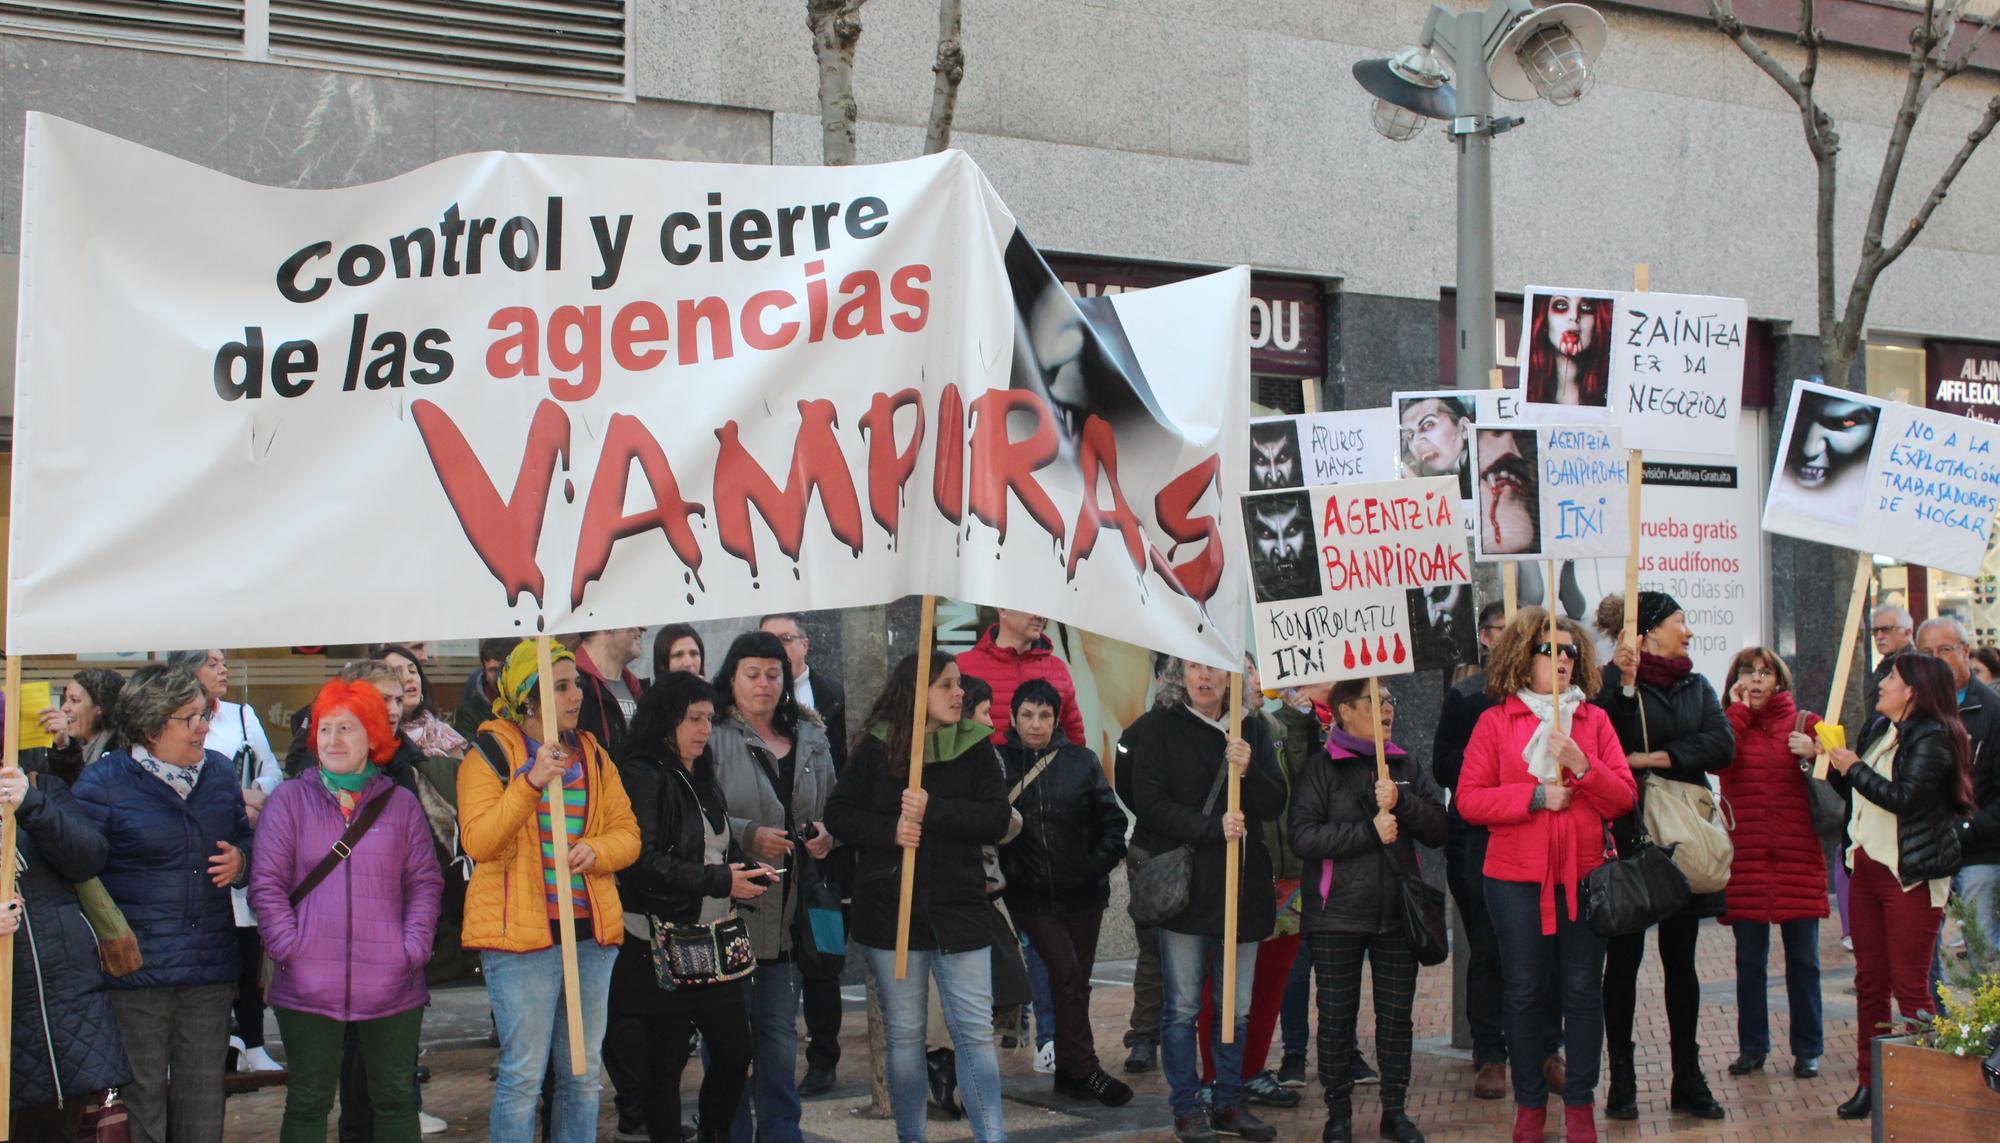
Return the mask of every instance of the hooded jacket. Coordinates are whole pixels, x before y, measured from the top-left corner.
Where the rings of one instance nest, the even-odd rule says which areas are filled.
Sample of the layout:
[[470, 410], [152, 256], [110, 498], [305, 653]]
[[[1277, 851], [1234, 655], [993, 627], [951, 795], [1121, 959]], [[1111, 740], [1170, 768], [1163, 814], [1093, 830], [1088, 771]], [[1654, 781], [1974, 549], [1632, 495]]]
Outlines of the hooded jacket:
[[109, 845], [109, 856], [99, 878], [130, 924], [144, 962], [140, 970], [108, 981], [114, 990], [233, 983], [240, 977], [240, 957], [230, 890], [213, 885], [207, 864], [222, 840], [242, 851], [253, 869], [250, 829], [236, 772], [227, 757], [209, 750], [193, 792], [184, 800], [121, 748], [85, 769], [74, 790], [79, 804]]
[[[831, 746], [823, 730], [802, 711], [794, 731], [792, 761], [793, 776], [790, 803], [782, 802], [767, 773], [782, 770], [739, 712], [715, 722], [708, 748], [715, 761], [715, 780], [725, 800], [733, 843], [755, 858], [750, 842], [752, 830], [760, 827], [796, 831], [809, 822], [826, 821], [828, 800], [835, 783]], [[778, 887], [741, 910], [758, 959], [772, 960], [792, 949], [791, 923], [797, 912], [797, 891], [789, 866]], [[796, 848], [791, 863], [808, 859], [802, 845]]]
[[[1158, 927], [1183, 934], [1221, 938], [1225, 887], [1223, 818], [1227, 807], [1226, 784], [1208, 814], [1201, 811], [1208, 792], [1225, 763], [1225, 733], [1183, 705], [1154, 708], [1131, 725], [1120, 740], [1121, 766], [1131, 768], [1137, 823], [1131, 847], [1156, 855], [1182, 845], [1193, 846], [1194, 858], [1188, 907]], [[1285, 812], [1285, 788], [1264, 722], [1255, 718], [1243, 721], [1242, 733], [1252, 752], [1251, 763], [1240, 782], [1240, 805], [1249, 826], [1243, 841], [1236, 942], [1260, 942], [1273, 931], [1276, 907], [1272, 865], [1262, 826]]]
[[[1788, 739], [1798, 724], [1798, 711], [1791, 693], [1782, 691], [1772, 694], [1760, 710], [1736, 702], [1725, 711], [1736, 740], [1735, 762], [1719, 776], [1734, 822], [1734, 851], [1723, 923], [1750, 922], [1770, 924], [1828, 916], [1826, 866], [1821, 840], [1812, 828], [1806, 788], [1807, 775], [1789, 748]], [[1804, 732], [1811, 734], [1819, 716], [1807, 713]]]
[[1012, 806], [1022, 815], [1023, 827], [1013, 841], [1000, 848], [1007, 906], [1014, 918], [1073, 914], [1106, 908], [1109, 898], [1109, 873], [1125, 858], [1128, 820], [1105, 780], [1099, 759], [1090, 749], [1057, 740], [1041, 751], [1024, 745], [1016, 728], [1009, 730], [999, 753], [1005, 769], [1005, 787], [1009, 792], [1032, 772], [1040, 759], [1053, 752], [1052, 759]]
[[1372, 822], [1378, 812], [1375, 794], [1376, 772], [1372, 741], [1357, 740], [1335, 727], [1323, 754], [1309, 762], [1291, 794], [1290, 835], [1307, 865], [1307, 875], [1302, 879], [1304, 932], [1374, 933], [1399, 931], [1402, 921], [1398, 882], [1403, 874], [1420, 874], [1416, 842], [1437, 848], [1445, 842], [1448, 827], [1441, 795], [1430, 774], [1392, 743], [1385, 744], [1386, 764], [1399, 793], [1392, 813], [1399, 829], [1396, 843], [1385, 846]]
[[428, 1003], [424, 970], [431, 956], [443, 884], [427, 822], [415, 796], [384, 774], [376, 773], [361, 790], [355, 812], [376, 799], [388, 799], [385, 808], [343, 861], [294, 907], [289, 896], [341, 838], [348, 824], [316, 766], [282, 784], [268, 801], [258, 827], [258, 860], [252, 871], [249, 894], [274, 971], [267, 995], [270, 1005], [343, 1022], [367, 1021], [405, 1012]]
[[[1951, 792], [1958, 782], [1957, 766], [1944, 725], [1931, 718], [1913, 718], [1897, 725], [1899, 737], [1894, 756], [1893, 778], [1887, 778], [1862, 762], [1851, 767], [1845, 776], [1830, 772], [1828, 778], [1852, 797], [1861, 796], [1897, 816], [1898, 877], [1905, 890], [1923, 881], [1956, 873], [1963, 863], [1959, 842], [1959, 817]], [[1863, 755], [1891, 724], [1883, 718], [1870, 727], [1856, 753]]]
[[[998, 843], [1009, 825], [1006, 779], [984, 725], [969, 719], [927, 734], [922, 779], [928, 797], [916, 857], [909, 948], [952, 954], [991, 947], [995, 914], [987, 896], [982, 847]], [[872, 726], [852, 753], [826, 806], [825, 821], [831, 833], [858, 853], [850, 913], [855, 941], [876, 949], [895, 948], [903, 852], [894, 838], [907, 779], [890, 766], [887, 725]]]
[[996, 624], [987, 629], [973, 648], [956, 656], [962, 674], [974, 676], [989, 683], [994, 694], [990, 712], [996, 729], [992, 738], [997, 747], [1010, 727], [1012, 696], [1021, 683], [1030, 679], [1042, 679], [1054, 686], [1063, 701], [1058, 717], [1062, 734], [1073, 744], [1087, 745], [1087, 731], [1077, 702], [1075, 687], [1067, 665], [1053, 654], [1053, 641], [1046, 636], [1038, 637], [1028, 648], [1018, 651], [998, 646]]

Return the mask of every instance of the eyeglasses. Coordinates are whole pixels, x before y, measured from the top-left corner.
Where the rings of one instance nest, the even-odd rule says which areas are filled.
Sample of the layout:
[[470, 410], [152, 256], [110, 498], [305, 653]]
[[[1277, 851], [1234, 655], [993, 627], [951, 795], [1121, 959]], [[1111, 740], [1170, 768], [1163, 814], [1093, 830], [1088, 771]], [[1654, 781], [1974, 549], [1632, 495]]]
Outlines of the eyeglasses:
[[1773, 669], [1763, 666], [1757, 666], [1742, 672], [1747, 678], [1776, 678], [1776, 673]]
[[1951, 643], [1928, 649], [1918, 648], [1918, 653], [1928, 657], [1939, 657], [1957, 655], [1965, 650], [1964, 645], [1959, 643]]
[[1898, 631], [1909, 630], [1899, 625], [1889, 625], [1887, 626], [1874, 626], [1870, 628], [1871, 634], [1877, 637], [1887, 636]]
[[168, 721], [178, 723], [192, 731], [198, 726], [212, 724], [214, 717], [213, 711], [204, 710], [187, 715], [176, 715], [168, 716]]
[[775, 637], [780, 641], [782, 645], [789, 646], [795, 643], [801, 642], [806, 640], [807, 636], [800, 634], [775, 634]]
[[1579, 649], [1573, 644], [1554, 645], [1550, 643], [1544, 642], [1535, 649], [1535, 654], [1542, 656], [1553, 656], [1559, 653], [1573, 662], [1577, 661], [1579, 656]]

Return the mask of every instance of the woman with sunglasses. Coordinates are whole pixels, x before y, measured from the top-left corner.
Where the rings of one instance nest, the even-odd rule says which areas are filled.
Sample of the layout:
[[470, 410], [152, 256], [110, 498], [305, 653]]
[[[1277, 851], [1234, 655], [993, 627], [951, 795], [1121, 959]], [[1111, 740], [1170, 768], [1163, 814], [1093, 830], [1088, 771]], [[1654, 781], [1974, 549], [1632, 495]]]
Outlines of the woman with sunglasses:
[[[1638, 602], [1638, 646], [1625, 641], [1613, 652], [1614, 671], [1594, 700], [1610, 715], [1632, 771], [1645, 774], [1648, 782], [1673, 781], [1707, 788], [1709, 773], [1725, 770], [1735, 759], [1735, 738], [1711, 683], [1694, 669], [1687, 651], [1693, 634], [1677, 601], [1664, 592], [1641, 591]], [[1723, 893], [1695, 895], [1681, 911], [1656, 925], [1670, 1034], [1672, 1075], [1669, 1108], [1714, 1121], [1727, 1114], [1713, 1096], [1701, 1071], [1698, 1026], [1701, 984], [1696, 971], [1696, 949], [1701, 919], [1724, 914]], [[1606, 947], [1605, 1018], [1611, 1074], [1606, 1113], [1611, 1119], [1630, 1120], [1638, 1116], [1633, 1030], [1639, 968], [1644, 956], [1645, 931], [1610, 938]], [[1643, 826], [1644, 787], [1637, 807], [1611, 828], [1620, 852], [1630, 852]]]
[[[1602, 993], [1604, 945], [1579, 912], [1579, 885], [1604, 859], [1604, 823], [1632, 810], [1636, 787], [1608, 715], [1584, 699], [1597, 685], [1599, 675], [1586, 631], [1571, 619], [1559, 619], [1552, 639], [1546, 611], [1522, 607], [1495, 641], [1488, 661], [1487, 690], [1501, 704], [1483, 713], [1467, 746], [1454, 800], [1466, 822], [1490, 830], [1484, 868], [1485, 900], [1498, 939], [1504, 995], [1503, 1024], [1509, 1044], [1538, 1044], [1547, 1040], [1547, 1011], [1560, 1008], [1568, 1061], [1560, 1084], [1570, 1143], [1595, 1143], [1593, 1104], [1604, 1027]], [[1537, 1141], [1543, 1137], [1551, 1076], [1540, 1051], [1509, 1053], [1516, 1112], [1512, 1140]], [[1548, 996], [1553, 962], [1559, 996]]]

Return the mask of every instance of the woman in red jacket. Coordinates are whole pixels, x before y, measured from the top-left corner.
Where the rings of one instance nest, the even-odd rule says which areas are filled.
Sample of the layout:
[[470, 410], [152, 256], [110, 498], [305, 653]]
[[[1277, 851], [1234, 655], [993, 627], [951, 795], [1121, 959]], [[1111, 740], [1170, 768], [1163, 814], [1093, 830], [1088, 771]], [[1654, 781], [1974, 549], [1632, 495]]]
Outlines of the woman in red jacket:
[[[1495, 642], [1488, 662], [1487, 689], [1502, 704], [1483, 713], [1467, 746], [1455, 799], [1463, 819], [1491, 830], [1485, 865], [1486, 900], [1500, 946], [1504, 992], [1503, 1023], [1509, 1043], [1540, 1043], [1546, 1036], [1545, 1012], [1560, 1007], [1568, 1065], [1562, 1088], [1567, 1136], [1571, 1143], [1595, 1143], [1593, 1102], [1603, 1038], [1602, 985], [1604, 944], [1579, 913], [1579, 885], [1604, 859], [1606, 821], [1630, 812], [1636, 797], [1636, 785], [1608, 716], [1586, 699], [1597, 690], [1598, 674], [1590, 640], [1578, 623], [1559, 618], [1552, 641], [1546, 611], [1522, 607]], [[1544, 1134], [1548, 1090], [1539, 1053], [1509, 1053], [1517, 1112], [1512, 1139], [1537, 1142]], [[1550, 962], [1556, 963], [1561, 996], [1547, 996]]]
[[1821, 842], [1811, 825], [1803, 763], [1817, 754], [1812, 731], [1820, 716], [1796, 709], [1788, 666], [1770, 648], [1752, 647], [1737, 653], [1726, 675], [1727, 716], [1736, 739], [1735, 762], [1720, 773], [1721, 790], [1733, 814], [1735, 848], [1723, 920], [1735, 933], [1739, 1056], [1727, 1069], [1734, 1076], [1762, 1071], [1770, 1048], [1766, 986], [1771, 924], [1779, 925], [1783, 943], [1794, 1077], [1814, 1079], [1823, 1049], [1818, 932], [1820, 919], [1828, 916], [1827, 871]]

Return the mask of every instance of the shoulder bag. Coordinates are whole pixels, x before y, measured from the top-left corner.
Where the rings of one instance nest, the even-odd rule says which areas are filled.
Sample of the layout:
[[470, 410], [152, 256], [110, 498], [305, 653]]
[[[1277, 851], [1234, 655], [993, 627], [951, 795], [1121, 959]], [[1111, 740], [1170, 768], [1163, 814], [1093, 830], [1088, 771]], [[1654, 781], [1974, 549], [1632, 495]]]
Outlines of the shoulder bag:
[[[1642, 823], [1647, 834], [1659, 844], [1670, 848], [1672, 860], [1684, 876], [1693, 895], [1721, 892], [1728, 883], [1735, 850], [1723, 814], [1709, 785], [1657, 778], [1649, 773], [1641, 788], [1643, 799]], [[1651, 751], [1644, 709], [1644, 695], [1641, 691], [1634, 696], [1638, 706], [1645, 749]]]
[[[725, 916], [709, 922], [676, 924], [648, 914], [649, 942], [658, 987], [669, 992], [733, 981], [748, 975], [755, 969], [755, 955], [744, 920], [733, 910]], [[703, 817], [703, 829], [708, 828], [699, 796], [686, 774], [677, 764], [665, 766], [685, 785], [695, 803], [695, 813]], [[666, 781], [661, 781], [659, 799], [663, 808], [667, 797]]]
[[1445, 893], [1422, 878], [1420, 865], [1414, 870], [1405, 865], [1394, 844], [1385, 848], [1391, 856], [1390, 863], [1396, 874], [1398, 905], [1402, 928], [1420, 965], [1430, 967], [1444, 964], [1450, 953], [1445, 914]]
[[1579, 913], [1597, 936], [1607, 938], [1639, 932], [1680, 911], [1692, 895], [1687, 880], [1673, 859], [1673, 846], [1654, 845], [1642, 834], [1630, 856], [1620, 857], [1616, 852], [1608, 825], [1602, 825], [1605, 862], [1583, 878]]
[[[1817, 836], [1834, 839], [1842, 834], [1848, 819], [1848, 808], [1841, 794], [1827, 781], [1814, 776], [1815, 759], [1800, 759], [1798, 765], [1804, 776], [1806, 799], [1812, 829]], [[1810, 713], [1801, 711], [1798, 715], [1793, 732], [1802, 734], [1806, 732]]]
[[355, 814], [344, 831], [331, 848], [290, 893], [289, 902], [294, 909], [344, 861], [351, 855], [353, 848], [382, 813], [391, 797], [392, 791], [379, 796], [364, 804]]
[[[1128, 912], [1135, 924], [1144, 927], [1156, 926], [1184, 911], [1189, 903], [1193, 873], [1194, 847], [1184, 844], [1159, 854], [1150, 856], [1136, 868], [1131, 878]], [[1212, 813], [1228, 770], [1226, 760], [1219, 769], [1202, 807], [1204, 817]]]

